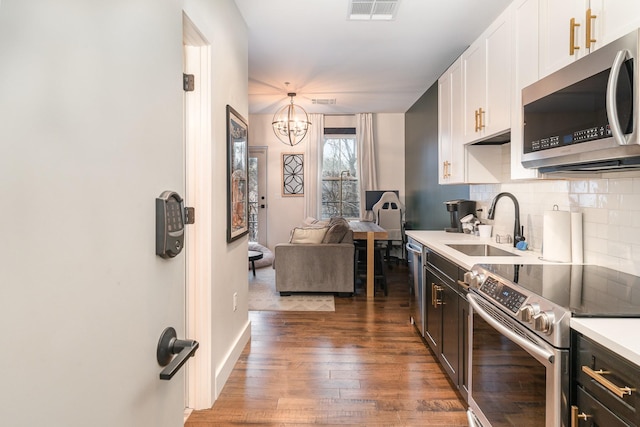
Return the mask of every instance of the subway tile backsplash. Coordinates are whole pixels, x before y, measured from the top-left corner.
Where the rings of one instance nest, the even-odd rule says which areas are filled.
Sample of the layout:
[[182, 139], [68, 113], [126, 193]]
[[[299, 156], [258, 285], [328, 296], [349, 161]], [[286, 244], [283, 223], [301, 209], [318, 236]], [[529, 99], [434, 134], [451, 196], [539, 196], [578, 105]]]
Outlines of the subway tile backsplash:
[[[582, 212], [583, 218], [584, 262], [606, 266], [640, 276], [640, 177], [635, 177], [593, 178], [563, 180], [513, 181], [509, 183], [470, 185], [470, 199], [478, 201], [478, 207], [483, 209], [479, 216], [486, 221], [488, 208], [494, 196], [501, 192], [509, 192], [515, 195], [519, 202], [521, 223], [524, 227], [524, 234], [529, 245], [539, 251], [542, 246], [542, 235], [543, 213], [557, 205], [560, 210], [568, 210], [574, 212]], [[502, 198], [498, 203], [494, 223], [494, 234], [513, 234], [513, 223], [514, 207], [510, 199]]]

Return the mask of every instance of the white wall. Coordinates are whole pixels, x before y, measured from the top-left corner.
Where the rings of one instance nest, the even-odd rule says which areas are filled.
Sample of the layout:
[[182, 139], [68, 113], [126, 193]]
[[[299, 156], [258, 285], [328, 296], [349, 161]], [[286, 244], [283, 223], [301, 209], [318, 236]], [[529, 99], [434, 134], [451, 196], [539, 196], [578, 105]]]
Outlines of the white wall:
[[374, 117], [374, 132], [377, 150], [378, 174], [378, 188], [384, 190], [399, 190], [401, 202], [405, 203], [405, 170], [404, 166], [405, 152], [405, 127], [404, 114], [376, 114]]
[[[288, 241], [290, 230], [301, 223], [304, 218], [304, 210], [305, 202], [304, 197], [283, 197], [281, 193], [281, 153], [304, 152], [306, 139], [295, 147], [289, 147], [278, 140], [274, 134], [271, 127], [272, 115], [251, 115], [249, 119], [249, 146], [266, 146], [268, 153], [268, 180], [267, 199], [268, 208], [267, 221], [268, 233], [267, 246], [273, 248], [275, 244]], [[382, 189], [396, 189], [400, 191], [402, 201], [404, 201], [404, 114], [374, 114], [374, 136], [377, 155], [378, 187]], [[341, 120], [335, 117], [327, 117], [328, 121], [332, 126], [337, 124], [336, 120]]]

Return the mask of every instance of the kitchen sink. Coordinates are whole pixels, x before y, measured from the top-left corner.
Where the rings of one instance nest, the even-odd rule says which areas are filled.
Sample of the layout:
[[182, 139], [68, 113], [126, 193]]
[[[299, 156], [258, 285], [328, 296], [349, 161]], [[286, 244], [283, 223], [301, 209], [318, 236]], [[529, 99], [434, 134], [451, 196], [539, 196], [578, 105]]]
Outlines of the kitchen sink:
[[520, 256], [518, 255], [504, 250], [491, 245], [483, 244], [446, 244], [451, 248], [458, 251], [463, 253], [469, 256]]

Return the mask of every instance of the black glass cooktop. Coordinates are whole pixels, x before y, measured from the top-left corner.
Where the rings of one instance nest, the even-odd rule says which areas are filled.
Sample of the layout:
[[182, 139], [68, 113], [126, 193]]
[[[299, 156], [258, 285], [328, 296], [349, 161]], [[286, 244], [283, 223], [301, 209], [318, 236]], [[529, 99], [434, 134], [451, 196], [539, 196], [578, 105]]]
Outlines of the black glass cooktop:
[[570, 310], [575, 317], [640, 317], [640, 277], [599, 266], [591, 265], [573, 265], [569, 264], [555, 265], [550, 264], [538, 265], [481, 264], [483, 268], [499, 276]]

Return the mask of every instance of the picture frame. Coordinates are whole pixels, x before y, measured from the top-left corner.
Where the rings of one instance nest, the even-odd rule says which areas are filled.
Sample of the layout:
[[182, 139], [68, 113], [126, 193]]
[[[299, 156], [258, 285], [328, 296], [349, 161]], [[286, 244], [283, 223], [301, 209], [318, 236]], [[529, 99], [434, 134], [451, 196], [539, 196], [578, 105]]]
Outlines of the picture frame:
[[281, 188], [283, 197], [304, 197], [304, 153], [282, 153], [282, 184]]
[[227, 104], [226, 108], [227, 128], [227, 242], [229, 243], [247, 234], [248, 230], [248, 128], [247, 121], [235, 110]]

